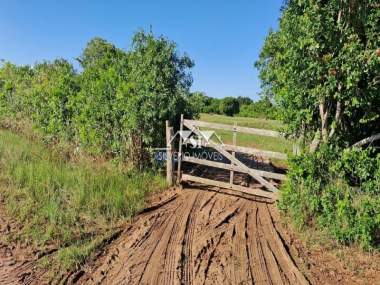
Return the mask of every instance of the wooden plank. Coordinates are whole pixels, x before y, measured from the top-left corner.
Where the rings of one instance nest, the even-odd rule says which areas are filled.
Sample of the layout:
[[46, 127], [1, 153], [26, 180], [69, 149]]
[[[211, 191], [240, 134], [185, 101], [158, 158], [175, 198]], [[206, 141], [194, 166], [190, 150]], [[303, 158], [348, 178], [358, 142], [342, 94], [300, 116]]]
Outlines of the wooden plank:
[[[281, 137], [281, 133], [276, 131], [261, 129], [237, 126], [236, 129], [237, 132], [252, 134], [264, 136], [275, 137]], [[192, 126], [209, 128], [214, 129], [218, 129], [231, 131], [235, 130], [233, 125], [219, 124], [201, 121], [195, 120], [185, 120], [184, 122], [192, 125]]]
[[[233, 164], [229, 164], [213, 161], [186, 156], [183, 156], [183, 161], [196, 164], [223, 169], [233, 171], [250, 174], [249, 173], [240, 167]], [[250, 168], [251, 171], [259, 175], [264, 177], [284, 181], [282, 180], [286, 180], [286, 175], [277, 173], [259, 170]]]
[[[236, 146], [236, 138], [237, 132], [236, 130], [237, 124], [238, 123], [234, 122], [233, 139], [233, 145]], [[232, 169], [230, 172], [230, 184], [233, 184], [234, 178], [234, 172]], [[235, 157], [235, 153], [234, 151], [230, 154]], [[232, 166], [232, 163], [231, 164]]]
[[177, 168], [177, 183], [179, 184], [181, 180], [181, 168], [182, 150], [182, 145], [183, 143], [182, 138], [182, 134], [184, 123], [184, 116], [185, 115], [181, 114], [180, 125], [180, 131], [179, 146], [177, 162], [178, 163]]
[[268, 158], [273, 158], [283, 160], [287, 160], [287, 155], [284, 153], [269, 151], [254, 148], [238, 146], [224, 144], [224, 148], [229, 151], [233, 151], [257, 156]]
[[196, 182], [208, 185], [216, 186], [222, 188], [235, 190], [244, 193], [252, 195], [254, 195], [271, 199], [276, 200], [278, 195], [275, 193], [262, 190], [245, 187], [238, 185], [232, 185], [226, 182], [222, 182], [214, 180], [199, 177], [186, 174], [183, 174], [181, 180], [182, 181], [187, 181]]
[[[287, 160], [287, 154], [278, 152], [269, 151], [253, 148], [240, 146], [236, 146], [228, 144], [223, 144], [224, 149], [228, 151], [232, 151], [240, 153], [248, 154], [261, 157], [268, 158], [273, 158], [281, 160]], [[208, 144], [203, 141], [202, 142], [201, 146], [206, 147], [208, 147]]]
[[[244, 170], [257, 181], [268, 189], [274, 192], [278, 191], [278, 189], [273, 185], [267, 181], [261, 176], [254, 172], [248, 167], [243, 163], [234, 157], [220, 145], [214, 142], [210, 139], [209, 142], [209, 146], [212, 147], [218, 151], [222, 154], [233, 163], [238, 166], [239, 166]], [[192, 125], [191, 125], [189, 121], [185, 120], [184, 123], [185, 126], [190, 129], [199, 136], [202, 136], [202, 133], [197, 128]]]
[[169, 187], [173, 185], [173, 156], [172, 143], [173, 133], [173, 129], [174, 128], [170, 127], [169, 122], [170, 121], [166, 120], [166, 145], [167, 149], [166, 154], [167, 154], [166, 161], [166, 179]]

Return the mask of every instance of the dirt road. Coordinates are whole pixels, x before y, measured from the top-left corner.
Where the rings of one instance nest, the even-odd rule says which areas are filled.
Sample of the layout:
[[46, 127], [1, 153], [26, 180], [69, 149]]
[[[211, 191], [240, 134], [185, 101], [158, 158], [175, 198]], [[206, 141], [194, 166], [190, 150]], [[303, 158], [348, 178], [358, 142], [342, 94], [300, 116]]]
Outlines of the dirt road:
[[286, 248], [276, 228], [276, 221], [271, 204], [257, 202], [241, 198], [203, 190], [183, 190], [178, 194], [156, 207], [149, 209], [136, 220], [107, 250], [86, 272], [80, 272], [81, 278], [77, 279], [78, 275], [72, 281], [87, 284], [226, 284], [308, 284], [308, 282], [295, 265]]
[[3, 239], [9, 239], [12, 232], [17, 228], [16, 224], [10, 222], [6, 217], [3, 206], [3, 200], [0, 195], [0, 285], [5, 284], [9, 285], [14, 284], [29, 284], [33, 282], [33, 277], [32, 273], [33, 271], [34, 261], [32, 257], [33, 254], [24, 247], [17, 243], [10, 243], [10, 244], [3, 242]]

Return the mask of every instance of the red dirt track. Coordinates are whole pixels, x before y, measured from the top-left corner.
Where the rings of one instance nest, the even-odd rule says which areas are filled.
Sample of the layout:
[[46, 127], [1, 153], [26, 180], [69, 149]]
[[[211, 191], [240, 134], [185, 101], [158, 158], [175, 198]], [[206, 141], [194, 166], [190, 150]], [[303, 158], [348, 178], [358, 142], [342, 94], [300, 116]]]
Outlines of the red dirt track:
[[182, 191], [142, 213], [98, 259], [83, 272], [70, 281], [85, 284], [308, 284], [307, 280], [294, 263], [283, 242], [277, 228], [277, 220], [274, 205], [250, 200], [240, 197], [195, 189]]

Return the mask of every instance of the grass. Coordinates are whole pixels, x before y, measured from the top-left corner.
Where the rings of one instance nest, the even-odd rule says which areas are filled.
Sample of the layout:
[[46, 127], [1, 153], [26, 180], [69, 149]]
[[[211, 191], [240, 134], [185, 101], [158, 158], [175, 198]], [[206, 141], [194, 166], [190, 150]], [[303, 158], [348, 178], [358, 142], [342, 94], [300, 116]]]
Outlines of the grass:
[[84, 157], [73, 159], [69, 158], [57, 149], [51, 148], [40, 142], [32, 140], [7, 130], [0, 130], [0, 190], [5, 199], [6, 208], [9, 215], [23, 226], [18, 238], [39, 247], [57, 248], [53, 261], [60, 269], [67, 270], [82, 262], [96, 247], [102, 238], [108, 236], [110, 232], [144, 207], [145, 197], [151, 193], [162, 190], [166, 187], [166, 182], [162, 177], [150, 172], [141, 173], [133, 171], [111, 161], [98, 161]]
[[[237, 145], [242, 146], [255, 148], [289, 154], [291, 154], [293, 150], [293, 141], [280, 137], [280, 138], [261, 136], [241, 133], [237, 133], [237, 137], [236, 141]], [[261, 118], [235, 117], [230, 117], [221, 115], [207, 114], [201, 114], [200, 120], [215, 123], [232, 125], [236, 122], [238, 126], [280, 131], [285, 126], [280, 121], [263, 119]], [[220, 136], [223, 143], [232, 144], [233, 140], [232, 131], [215, 130], [218, 135]], [[284, 167], [286, 166], [286, 162], [273, 159], [272, 162], [278, 166]]]
[[284, 126], [280, 121], [275, 120], [271, 120], [260, 118], [238, 117], [231, 117], [222, 115], [212, 114], [201, 114], [200, 119], [201, 120], [209, 122], [224, 124], [231, 124], [233, 125], [235, 121], [239, 126], [264, 129], [280, 131]]

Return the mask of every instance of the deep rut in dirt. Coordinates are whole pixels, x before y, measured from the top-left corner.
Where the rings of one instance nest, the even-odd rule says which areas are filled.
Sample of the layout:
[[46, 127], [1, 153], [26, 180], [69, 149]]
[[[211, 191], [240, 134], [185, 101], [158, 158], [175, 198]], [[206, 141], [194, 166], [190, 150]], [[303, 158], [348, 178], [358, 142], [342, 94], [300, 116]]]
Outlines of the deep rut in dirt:
[[104, 254], [83, 272], [79, 282], [85, 284], [226, 284], [309, 284], [303, 274], [299, 271], [285, 247], [276, 227], [273, 205], [217, 193], [193, 189], [182, 191], [173, 199], [159, 207], [154, 208], [140, 215], [133, 224], [107, 250]]

